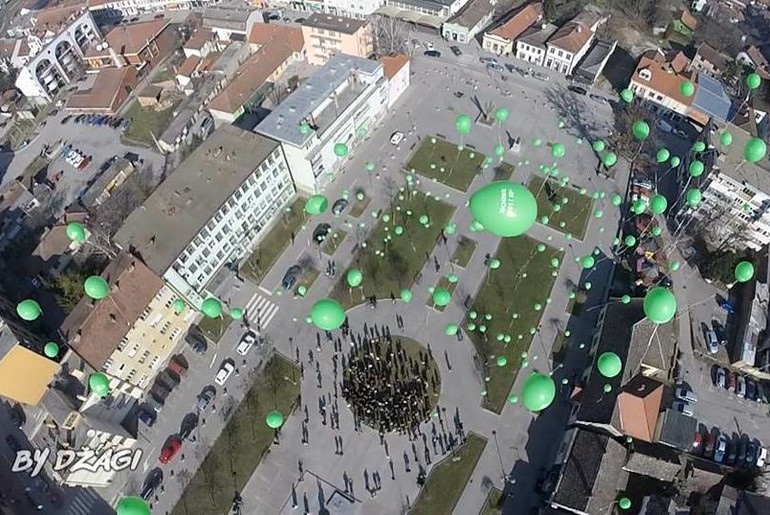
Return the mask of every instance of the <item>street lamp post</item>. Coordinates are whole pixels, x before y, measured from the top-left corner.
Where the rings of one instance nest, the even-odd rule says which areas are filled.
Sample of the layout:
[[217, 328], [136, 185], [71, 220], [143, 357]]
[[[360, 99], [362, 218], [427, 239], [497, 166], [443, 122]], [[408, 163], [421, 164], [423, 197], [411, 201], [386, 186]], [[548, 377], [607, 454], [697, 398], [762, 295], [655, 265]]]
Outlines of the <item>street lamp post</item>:
[[493, 430], [492, 433], [494, 440], [499, 461], [501, 469], [502, 477], [504, 484], [507, 479], [503, 462], [499, 446], [499, 443], [497, 438], [497, 434], [496, 430]]

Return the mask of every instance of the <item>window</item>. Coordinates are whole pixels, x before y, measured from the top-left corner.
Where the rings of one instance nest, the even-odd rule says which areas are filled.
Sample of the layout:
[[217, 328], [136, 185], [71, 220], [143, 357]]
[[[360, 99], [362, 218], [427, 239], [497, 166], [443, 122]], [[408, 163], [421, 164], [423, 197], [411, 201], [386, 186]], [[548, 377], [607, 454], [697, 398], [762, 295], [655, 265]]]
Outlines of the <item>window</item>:
[[152, 368], [154, 368], [157, 364], [160, 358], [160, 357], [156, 355], [151, 361], [150, 366]]
[[129, 382], [136, 374], [136, 370], [135, 369], [131, 369], [131, 370], [127, 376], [126, 378]]
[[641, 69], [638, 74], [641, 79], [646, 81], [650, 81], [651, 79], [651, 71], [647, 69]]
[[558, 56], [561, 57], [563, 57], [563, 51], [559, 50], [558, 52]]
[[128, 342], [127, 338], [125, 337], [123, 337], [119, 343], [117, 347], [118, 352], [119, 351], [123, 351], [125, 348]]
[[169, 339], [173, 340], [177, 338], [181, 331], [180, 328], [176, 327], [171, 333], [169, 337]]
[[138, 385], [141, 386], [145, 386], [146, 383], [148, 379], [148, 375], [145, 374], [141, 376], [138, 382]]
[[107, 371], [113, 364], [114, 363], [113, 360], [108, 358], [105, 362], [102, 368], [103, 371]]
[[138, 344], [134, 344], [134, 345], [130, 351], [129, 350], [128, 357], [129, 357], [133, 358], [137, 353], [139, 349], [140, 345]]
[[171, 325], [171, 323], [170, 321], [166, 321], [161, 328], [160, 332], [161, 334], [165, 334], [167, 332]]
[[151, 312], [151, 311], [150, 307], [147, 307], [142, 313], [140, 316], [140, 320], [144, 321], [145, 320], [146, 320], [149, 315]]
[[[143, 353], [138, 361], [139, 364], [143, 364], [149, 356], [151, 351], [147, 350], [143, 352]], [[133, 372], [135, 373], [135, 369]]]

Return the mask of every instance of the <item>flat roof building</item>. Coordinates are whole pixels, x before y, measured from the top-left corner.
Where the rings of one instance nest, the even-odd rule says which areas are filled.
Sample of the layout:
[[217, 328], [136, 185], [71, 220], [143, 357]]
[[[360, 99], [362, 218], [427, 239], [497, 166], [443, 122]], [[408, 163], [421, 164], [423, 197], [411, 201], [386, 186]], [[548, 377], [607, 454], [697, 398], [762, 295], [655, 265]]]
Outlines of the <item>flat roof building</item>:
[[134, 253], [154, 272], [165, 279], [168, 285], [197, 308], [208, 295], [207, 287], [219, 270], [227, 263], [237, 263], [249, 253], [272, 220], [294, 196], [295, 190], [286, 160], [278, 141], [229, 125], [224, 125], [207, 138], [155, 191], [144, 204], [132, 213], [115, 236], [114, 241], [121, 247]]
[[344, 144], [350, 152], [374, 129], [385, 113], [388, 100], [388, 83], [380, 63], [367, 59], [341, 54], [337, 54], [272, 111], [254, 130], [281, 143], [297, 188], [309, 193], [317, 192], [344, 164], [346, 157], [336, 155], [333, 148], [338, 144]]
[[314, 13], [302, 23], [302, 33], [307, 46], [307, 59], [310, 64], [317, 65], [324, 65], [334, 54], [344, 54], [363, 58], [367, 58], [374, 53], [374, 39], [372, 27], [368, 21], [326, 14]]

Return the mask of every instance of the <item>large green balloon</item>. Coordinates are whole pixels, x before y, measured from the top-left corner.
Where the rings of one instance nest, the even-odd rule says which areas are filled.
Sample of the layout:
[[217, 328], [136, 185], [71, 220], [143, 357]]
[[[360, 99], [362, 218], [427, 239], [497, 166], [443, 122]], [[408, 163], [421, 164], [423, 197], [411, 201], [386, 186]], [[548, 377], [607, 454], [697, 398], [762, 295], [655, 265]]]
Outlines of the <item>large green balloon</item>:
[[729, 146], [732, 144], [733, 138], [732, 134], [728, 131], [724, 130], [726, 131], [721, 132], [719, 137], [720, 141], [720, 143], [724, 146]]
[[283, 415], [279, 411], [273, 410], [268, 413], [266, 417], [266, 423], [269, 428], [274, 429], [278, 429], [283, 425], [284, 419]]
[[664, 213], [667, 207], [667, 201], [666, 197], [660, 194], [655, 194], [650, 201], [650, 211], [654, 214], [660, 214]]
[[408, 303], [412, 300], [412, 292], [408, 289], [402, 289], [400, 293], [400, 296], [401, 300]]
[[151, 515], [151, 511], [148, 505], [141, 497], [135, 496], [122, 497], [117, 506], [116, 513], [118, 515]]
[[326, 298], [318, 301], [314, 304], [311, 310], [311, 320], [320, 329], [329, 331], [337, 329], [344, 323], [346, 316], [344, 308], [335, 299]]
[[744, 157], [748, 162], [755, 163], [759, 161], [765, 157], [767, 149], [765, 142], [759, 138], [751, 138], [747, 143], [744, 150]]
[[337, 157], [343, 157], [347, 155], [349, 150], [347, 145], [343, 143], [336, 143], [334, 146], [334, 152]]
[[631, 500], [626, 497], [622, 497], [618, 502], [618, 506], [623, 510], [627, 510], [631, 508], [632, 504]]
[[204, 315], [210, 318], [217, 318], [222, 315], [223, 309], [221, 303], [218, 299], [211, 297], [204, 300], [201, 306], [201, 310]]
[[67, 225], [66, 229], [66, 233], [68, 238], [79, 243], [85, 241], [86, 235], [85, 230], [82, 224], [76, 222], [72, 222]]
[[695, 86], [690, 80], [686, 80], [680, 84], [680, 92], [683, 96], [687, 97], [691, 97], [695, 92]]
[[449, 291], [443, 288], [436, 288], [433, 293], [433, 303], [437, 306], [443, 307], [448, 305], [451, 301], [451, 295]]
[[106, 397], [109, 393], [110, 389], [109, 384], [109, 379], [103, 372], [97, 372], [93, 373], [89, 376], [89, 386], [92, 391], [101, 397]]
[[646, 121], [638, 120], [633, 123], [632, 128], [632, 132], [634, 136], [638, 140], [644, 140], [648, 137], [650, 132], [650, 128]]
[[746, 78], [746, 84], [750, 90], [754, 90], [758, 88], [761, 84], [761, 80], [760, 76], [756, 73], [751, 72]]
[[524, 186], [508, 181], [496, 181], [483, 187], [470, 197], [469, 207], [475, 218], [487, 230], [497, 236], [506, 237], [519, 236], [528, 230], [534, 223], [537, 217], [537, 203], [533, 194]]
[[661, 324], [669, 322], [675, 316], [677, 308], [677, 301], [675, 295], [667, 288], [657, 286], [648, 290], [643, 302], [643, 307], [645, 315], [652, 321], [657, 324]]
[[539, 412], [547, 408], [554, 400], [556, 393], [556, 387], [553, 379], [549, 376], [541, 373], [535, 372], [528, 377], [523, 386], [521, 395], [523, 400], [524, 406], [532, 412]]
[[618, 157], [617, 159], [617, 155], [613, 152], [608, 152], [604, 157], [602, 161], [603, 163], [606, 167], [610, 167], [617, 163]]
[[499, 122], [504, 123], [509, 117], [509, 113], [508, 109], [504, 107], [501, 107], [497, 109], [495, 113], [495, 117]]
[[698, 160], [694, 160], [689, 167], [689, 172], [690, 176], [694, 177], [698, 177], [702, 175], [705, 169], [704, 163]]
[[42, 311], [39, 305], [35, 300], [31, 299], [26, 299], [17, 304], [16, 310], [19, 317], [26, 321], [33, 321], [37, 319], [40, 315]]
[[472, 121], [469, 115], [462, 114], [458, 115], [455, 121], [455, 127], [458, 133], [462, 135], [466, 135], [471, 131]]
[[347, 282], [350, 287], [358, 287], [362, 283], [363, 275], [361, 271], [357, 268], [353, 268], [348, 271], [346, 278]]
[[656, 158], [658, 163], [663, 163], [667, 161], [670, 157], [670, 152], [669, 150], [665, 148], [661, 148], [657, 153]]
[[445, 333], [447, 336], [451, 336], [456, 335], [459, 329], [458, 325], [450, 323], [445, 326]]
[[686, 194], [686, 200], [688, 205], [692, 208], [697, 208], [700, 203], [701, 203], [702, 199], [702, 195], [701, 191], [696, 188], [690, 188]]
[[305, 212], [306, 212], [312, 215], [319, 215], [326, 211], [328, 204], [328, 200], [323, 195], [317, 194], [311, 196], [307, 201], [304, 208]]
[[598, 357], [597, 362], [597, 367], [601, 375], [607, 378], [612, 378], [621, 373], [623, 364], [619, 356], [613, 352], [605, 352]]
[[299, 130], [301, 134], [306, 135], [308, 134], [313, 130], [307, 122], [303, 121], [299, 126]]
[[595, 260], [593, 256], [589, 255], [585, 256], [581, 259], [581, 264], [584, 269], [588, 269], [592, 268], [595, 264]]
[[555, 143], [551, 145], [551, 153], [554, 158], [560, 158], [564, 156], [566, 152], [565, 146], [561, 143]]
[[751, 280], [754, 276], [755, 271], [754, 267], [752, 263], [748, 261], [740, 261], [736, 266], [734, 271], [734, 275], [737, 281], [742, 283]]
[[94, 275], [87, 278], [84, 284], [84, 290], [87, 295], [93, 299], [98, 300], [102, 299], [108, 296], [110, 291], [109, 285], [102, 277]]
[[44, 347], [44, 353], [47, 357], [52, 358], [56, 357], [59, 352], [59, 347], [57, 343], [53, 342], [47, 342]]

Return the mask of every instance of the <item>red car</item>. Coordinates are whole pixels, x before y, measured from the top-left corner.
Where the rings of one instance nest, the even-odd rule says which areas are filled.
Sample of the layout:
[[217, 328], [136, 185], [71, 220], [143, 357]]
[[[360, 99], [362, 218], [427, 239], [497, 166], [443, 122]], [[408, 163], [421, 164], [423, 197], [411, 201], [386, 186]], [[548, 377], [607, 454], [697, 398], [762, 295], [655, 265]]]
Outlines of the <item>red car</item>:
[[159, 460], [161, 464], [165, 464], [169, 463], [178, 452], [181, 448], [183, 442], [177, 437], [172, 437], [166, 444], [162, 449], [160, 455]]
[[733, 372], [728, 372], [727, 376], [727, 380], [728, 390], [735, 391], [736, 391], [737, 383], [736, 374], [732, 373]]
[[700, 432], [696, 432], [693, 439], [692, 448], [691, 452], [696, 455], [700, 455], [703, 449], [703, 437]]

